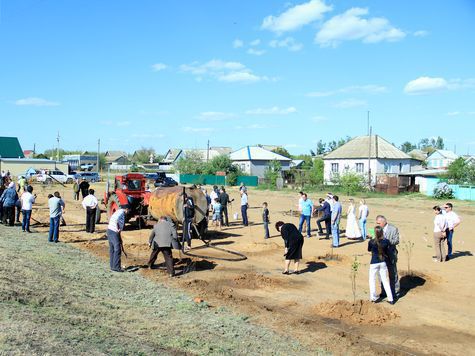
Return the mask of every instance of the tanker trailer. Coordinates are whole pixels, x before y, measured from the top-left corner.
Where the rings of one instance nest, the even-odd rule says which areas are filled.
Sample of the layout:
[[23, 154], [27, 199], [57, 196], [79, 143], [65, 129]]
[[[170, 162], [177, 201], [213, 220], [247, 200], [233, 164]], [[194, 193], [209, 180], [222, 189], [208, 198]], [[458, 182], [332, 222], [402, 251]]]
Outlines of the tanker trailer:
[[207, 226], [207, 216], [208, 206], [205, 194], [200, 189], [193, 187], [188, 187], [176, 186], [174, 187], [158, 188], [150, 194], [148, 202], [148, 212], [153, 218], [158, 220], [162, 216], [169, 216], [175, 223], [182, 224], [183, 220], [183, 207], [184, 201], [183, 192], [193, 199], [195, 206], [195, 215], [192, 223], [197, 227], [199, 234], [203, 235], [205, 233]]

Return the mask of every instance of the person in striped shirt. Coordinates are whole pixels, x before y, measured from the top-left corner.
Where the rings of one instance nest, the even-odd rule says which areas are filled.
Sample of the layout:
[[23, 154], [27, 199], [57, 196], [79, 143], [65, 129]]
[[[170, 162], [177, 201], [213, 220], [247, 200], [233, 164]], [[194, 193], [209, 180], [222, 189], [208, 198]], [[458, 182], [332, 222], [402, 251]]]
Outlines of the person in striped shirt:
[[111, 271], [120, 272], [124, 272], [121, 266], [121, 259], [122, 245], [121, 232], [124, 228], [125, 222], [125, 218], [127, 213], [127, 209], [120, 208], [115, 212], [112, 215], [109, 220], [108, 228], [106, 234], [109, 242], [110, 262], [110, 267]]

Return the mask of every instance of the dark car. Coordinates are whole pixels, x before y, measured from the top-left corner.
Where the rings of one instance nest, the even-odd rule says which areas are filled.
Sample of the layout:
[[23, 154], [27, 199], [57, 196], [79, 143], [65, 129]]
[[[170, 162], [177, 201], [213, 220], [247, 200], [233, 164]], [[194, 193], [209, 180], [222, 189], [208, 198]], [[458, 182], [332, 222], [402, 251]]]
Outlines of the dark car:
[[164, 172], [156, 172], [157, 176], [155, 179], [154, 187], [172, 187], [178, 185], [178, 184], [173, 178], [169, 177], [168, 178]]
[[100, 175], [96, 172], [80, 172], [74, 175], [75, 178], [80, 180], [84, 179], [87, 181], [92, 183], [101, 181], [101, 179]]

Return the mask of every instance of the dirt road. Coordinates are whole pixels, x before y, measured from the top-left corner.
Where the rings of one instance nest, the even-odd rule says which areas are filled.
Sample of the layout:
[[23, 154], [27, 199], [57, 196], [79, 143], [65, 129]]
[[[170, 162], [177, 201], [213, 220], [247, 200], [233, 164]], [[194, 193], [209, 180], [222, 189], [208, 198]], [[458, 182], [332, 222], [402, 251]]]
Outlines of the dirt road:
[[[298, 195], [293, 193], [250, 190], [249, 228], [232, 219], [232, 213], [240, 210], [235, 203], [230, 209], [231, 226], [220, 231], [210, 231], [214, 244], [244, 253], [249, 259], [239, 262], [217, 261], [212, 258], [187, 260], [178, 263], [178, 270], [185, 268], [187, 273], [173, 280], [167, 279], [164, 270], [139, 270], [147, 277], [187, 291], [192, 295], [203, 299], [215, 306], [225, 305], [250, 316], [253, 321], [269, 326], [285, 334], [291, 333], [303, 343], [317, 344], [336, 354], [381, 354], [475, 354], [475, 309], [472, 304], [475, 289], [473, 280], [475, 243], [470, 230], [475, 223], [475, 206], [467, 202], [455, 202], [454, 210], [464, 219], [454, 236], [454, 258], [446, 263], [433, 263], [432, 220], [435, 201], [417, 196], [371, 198], [366, 200], [370, 210], [370, 223], [378, 213], [385, 215], [391, 223], [399, 228], [401, 235], [398, 266], [405, 295], [393, 307], [385, 302], [374, 304], [363, 302], [369, 300], [368, 273], [370, 256], [366, 249], [367, 243], [341, 238], [341, 247], [332, 251], [329, 240], [319, 240], [314, 230], [312, 239], [305, 239], [303, 253], [302, 274], [282, 276], [283, 258], [283, 241], [275, 229], [271, 228], [271, 239], [264, 240], [260, 206], [264, 200], [268, 202], [272, 224], [279, 220], [298, 224], [298, 217], [290, 216], [290, 210], [296, 210]], [[72, 188], [58, 189], [66, 197], [68, 226], [62, 228], [60, 239], [108, 260], [108, 242], [103, 237], [107, 225], [99, 224], [97, 233], [92, 236], [84, 232], [84, 213], [79, 203], [72, 201]], [[126, 230], [123, 235], [125, 247], [130, 257], [122, 260], [124, 265], [142, 265], [147, 262], [150, 252], [147, 245], [149, 230]], [[354, 307], [349, 268], [356, 255], [361, 264], [357, 278], [357, 299], [361, 301]], [[41, 222], [48, 222], [44, 195], [52, 190], [37, 186], [40, 197], [34, 217]], [[410, 265], [413, 276], [408, 275], [407, 241], [414, 243]], [[200, 249], [198, 253], [218, 257], [232, 257], [210, 249]], [[237, 190], [230, 189], [230, 196], [239, 202]], [[95, 184], [100, 197], [105, 184]], [[344, 209], [348, 206], [348, 197], [341, 197]], [[310, 193], [309, 198], [315, 202], [320, 195]], [[202, 242], [194, 241], [194, 247], [200, 246]], [[346, 219], [342, 220], [341, 229], [345, 227]], [[46, 227], [35, 227], [43, 232]]]

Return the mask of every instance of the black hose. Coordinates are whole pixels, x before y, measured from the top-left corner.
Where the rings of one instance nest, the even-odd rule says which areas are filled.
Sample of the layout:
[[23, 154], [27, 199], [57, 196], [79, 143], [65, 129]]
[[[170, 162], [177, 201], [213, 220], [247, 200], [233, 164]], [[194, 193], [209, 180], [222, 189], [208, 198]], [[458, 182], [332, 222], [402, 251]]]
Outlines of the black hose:
[[[210, 243], [211, 240], [206, 241], [199, 232], [196, 226], [193, 223], [192, 225], [198, 235], [200, 239], [205, 245], [204, 247], [211, 248], [221, 251], [225, 252], [232, 255], [238, 256], [238, 258], [230, 258], [216, 257], [203, 255], [193, 254], [184, 250], [184, 247], [182, 247], [182, 253], [188, 256], [193, 257], [207, 259], [227, 261], [234, 262], [246, 260], [248, 258], [244, 254], [231, 250], [222, 248]], [[197, 248], [204, 248], [201, 246]]]

